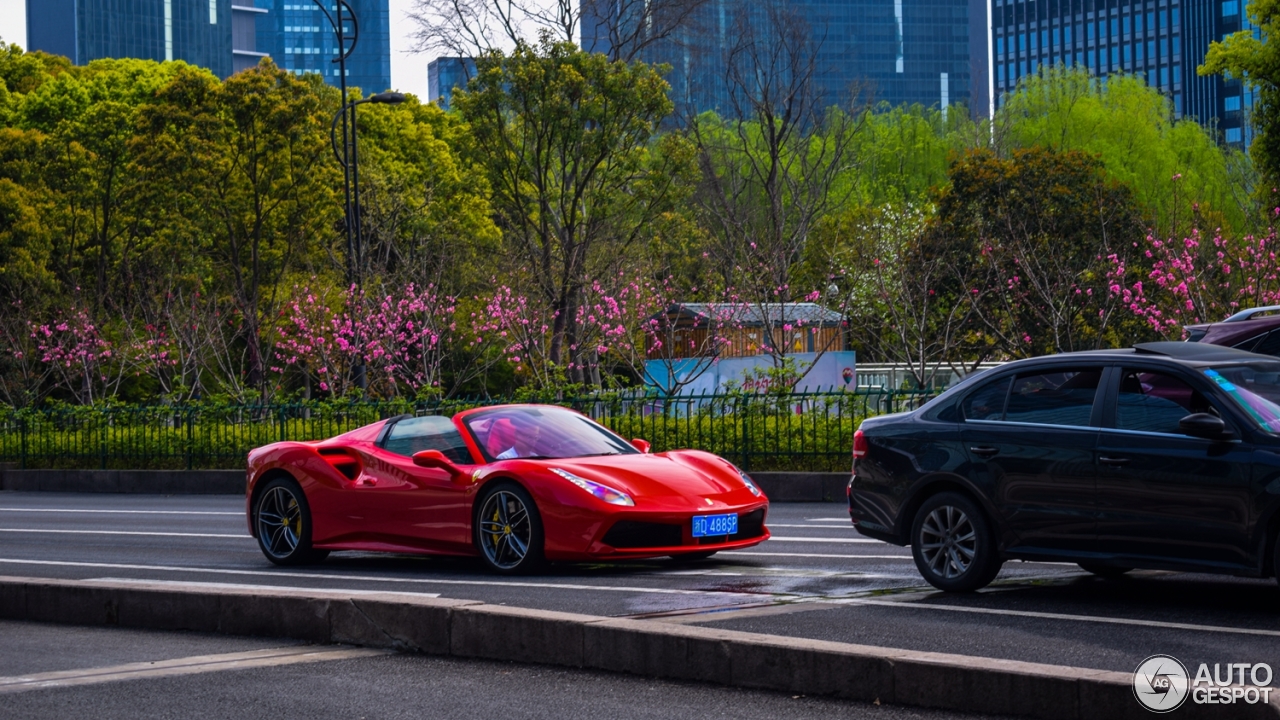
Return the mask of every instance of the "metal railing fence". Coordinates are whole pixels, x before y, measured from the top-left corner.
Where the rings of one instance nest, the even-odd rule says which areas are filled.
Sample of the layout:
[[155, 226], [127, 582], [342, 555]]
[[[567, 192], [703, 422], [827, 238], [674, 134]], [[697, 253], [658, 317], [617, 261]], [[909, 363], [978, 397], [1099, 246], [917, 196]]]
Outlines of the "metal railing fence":
[[[243, 469], [248, 450], [278, 441], [324, 439], [395, 415], [450, 415], [465, 409], [508, 402], [491, 399], [462, 399], [441, 401], [393, 401], [242, 406], [145, 406], [67, 407], [17, 410], [0, 407], [0, 462], [19, 468], [140, 469]], [[861, 388], [856, 391], [771, 394], [682, 395], [669, 398], [618, 395], [560, 398], [552, 402], [579, 410], [627, 438], [648, 439], [654, 452], [682, 448], [702, 449], [726, 457], [748, 470], [847, 471], [853, 432], [864, 417], [919, 407], [932, 393]]]

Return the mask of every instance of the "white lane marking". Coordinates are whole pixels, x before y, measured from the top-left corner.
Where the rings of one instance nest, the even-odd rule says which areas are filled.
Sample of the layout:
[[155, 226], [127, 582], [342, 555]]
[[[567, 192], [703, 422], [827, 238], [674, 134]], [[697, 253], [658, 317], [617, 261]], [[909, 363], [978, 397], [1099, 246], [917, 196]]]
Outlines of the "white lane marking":
[[302, 663], [340, 660], [389, 654], [393, 651], [361, 648], [319, 649], [313, 646], [268, 649], [125, 664], [115, 666], [50, 672], [10, 677], [0, 677], [0, 693], [5, 694], [33, 690], [102, 683], [147, 678], [153, 678]]
[[834, 522], [851, 523], [851, 519], [847, 517], [843, 518], [805, 518], [806, 521], [811, 522]]
[[[301, 578], [312, 579], [466, 586], [508, 587], [513, 588], [541, 588], [562, 590], [628, 592], [651, 594], [702, 596], [750, 597], [760, 598], [760, 593], [746, 593], [712, 590], [695, 590], [558, 583], [467, 580], [453, 580], [422, 578], [404, 578], [317, 573], [173, 566], [59, 561], [47, 561], [0, 558], [0, 564], [66, 567], [99, 568], [105, 569], [263, 576], [281, 579]], [[795, 593], [771, 593], [777, 597], [796, 597]]]
[[33, 529], [0, 528], [0, 532], [11, 533], [46, 534], [120, 535], [129, 536], [197, 537], [206, 538], [231, 538], [252, 539], [252, 536], [246, 533], [238, 534], [187, 533], [144, 531], [83, 530], [53, 529], [31, 528]]
[[884, 544], [883, 541], [873, 539], [853, 538], [812, 538], [787, 536], [783, 537], [777, 536], [771, 536], [770, 541], [795, 542], [828, 543], [853, 543]]
[[179, 511], [157, 510], [120, 510], [98, 509], [71, 509], [49, 508], [22, 508], [0, 507], [0, 512], [36, 512], [66, 514], [72, 513], [93, 514], [147, 514], [170, 515], [195, 515], [218, 516], [245, 516], [245, 512], [211, 511]]
[[[786, 524], [770, 522], [766, 524], [770, 528], [780, 527], [789, 528], [822, 529], [822, 530], [835, 529], [842, 529], [830, 526], [826, 526], [807, 524]], [[848, 529], [854, 529], [853, 524], [847, 521]]]
[[914, 558], [910, 555], [857, 555], [835, 554], [793, 553], [781, 553], [746, 551], [724, 551], [724, 554], [729, 554], [749, 556], [776, 557], [796, 557], [850, 559], [887, 559], [910, 560]]
[[827, 602], [854, 605], [868, 605], [901, 608], [1021, 617], [1135, 626], [1151, 628], [1170, 629], [1280, 637], [1280, 630], [1270, 630], [1170, 622], [1044, 612], [950, 606], [907, 600], [897, 601], [862, 599], [852, 599], [844, 600], [827, 598], [822, 601]]
[[81, 582], [98, 583], [117, 583], [155, 585], [179, 587], [224, 589], [273, 590], [284, 590], [329, 593], [348, 595], [390, 595], [435, 598], [441, 597], [439, 593], [429, 593], [336, 588], [326, 588], [320, 589], [302, 586], [250, 584], [165, 580], [111, 577], [85, 579]]

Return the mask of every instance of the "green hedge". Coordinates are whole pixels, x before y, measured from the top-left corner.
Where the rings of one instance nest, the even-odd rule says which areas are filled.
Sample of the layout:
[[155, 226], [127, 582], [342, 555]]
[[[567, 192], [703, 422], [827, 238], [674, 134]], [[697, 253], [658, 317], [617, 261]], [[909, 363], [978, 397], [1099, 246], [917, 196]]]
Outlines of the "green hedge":
[[[398, 402], [228, 407], [65, 407], [37, 411], [0, 408], [0, 462], [35, 468], [168, 469], [243, 468], [248, 450], [277, 441], [322, 439], [398, 414], [449, 414], [485, 403], [476, 400], [445, 403]], [[727, 458], [749, 470], [847, 471], [853, 432], [864, 417], [918, 403], [922, 395], [865, 392], [782, 396], [732, 395], [685, 397], [674, 401], [605, 397], [559, 399], [557, 403], [581, 410], [625, 437], [648, 439], [655, 452], [683, 448], [703, 449]]]

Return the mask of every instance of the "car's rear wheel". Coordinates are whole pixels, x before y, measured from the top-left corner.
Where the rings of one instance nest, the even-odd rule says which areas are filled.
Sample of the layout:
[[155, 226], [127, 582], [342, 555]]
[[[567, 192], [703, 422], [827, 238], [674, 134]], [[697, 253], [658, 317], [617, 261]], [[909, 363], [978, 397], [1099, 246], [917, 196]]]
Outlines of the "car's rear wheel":
[[1134, 569], [1132, 567], [1112, 566], [1086, 562], [1078, 563], [1079, 567], [1085, 571], [1103, 578], [1111, 579], [1120, 577]]
[[912, 528], [912, 552], [918, 569], [927, 582], [941, 590], [952, 592], [970, 592], [984, 587], [996, 577], [1002, 564], [995, 546], [994, 538], [984, 514], [972, 500], [956, 492], [944, 492], [929, 498], [917, 511]]
[[543, 564], [544, 537], [540, 514], [535, 503], [526, 490], [515, 483], [500, 482], [486, 488], [477, 502], [478, 509], [474, 526], [474, 541], [484, 563], [491, 569], [500, 573], [511, 574], [532, 572]]
[[305, 494], [299, 485], [291, 479], [277, 478], [269, 481], [258, 495], [254, 515], [259, 546], [268, 560], [279, 565], [295, 565], [319, 562], [329, 555], [328, 551], [314, 549], [311, 544], [312, 532], [311, 516]]

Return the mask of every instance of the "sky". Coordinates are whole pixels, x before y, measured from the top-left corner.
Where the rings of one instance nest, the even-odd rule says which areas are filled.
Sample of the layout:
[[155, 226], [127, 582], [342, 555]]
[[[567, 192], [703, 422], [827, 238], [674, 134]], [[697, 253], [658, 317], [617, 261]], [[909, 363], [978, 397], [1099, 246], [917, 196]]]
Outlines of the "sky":
[[[405, 18], [413, 0], [389, 0], [391, 16], [390, 25], [392, 31], [391, 50], [391, 74], [393, 87], [399, 91], [414, 93], [424, 100], [427, 96], [427, 65], [431, 57], [427, 55], [410, 53], [411, 40], [408, 33], [413, 27]], [[14, 43], [26, 47], [26, 25], [25, 14], [26, 0], [0, 0], [0, 36], [5, 42]]]

